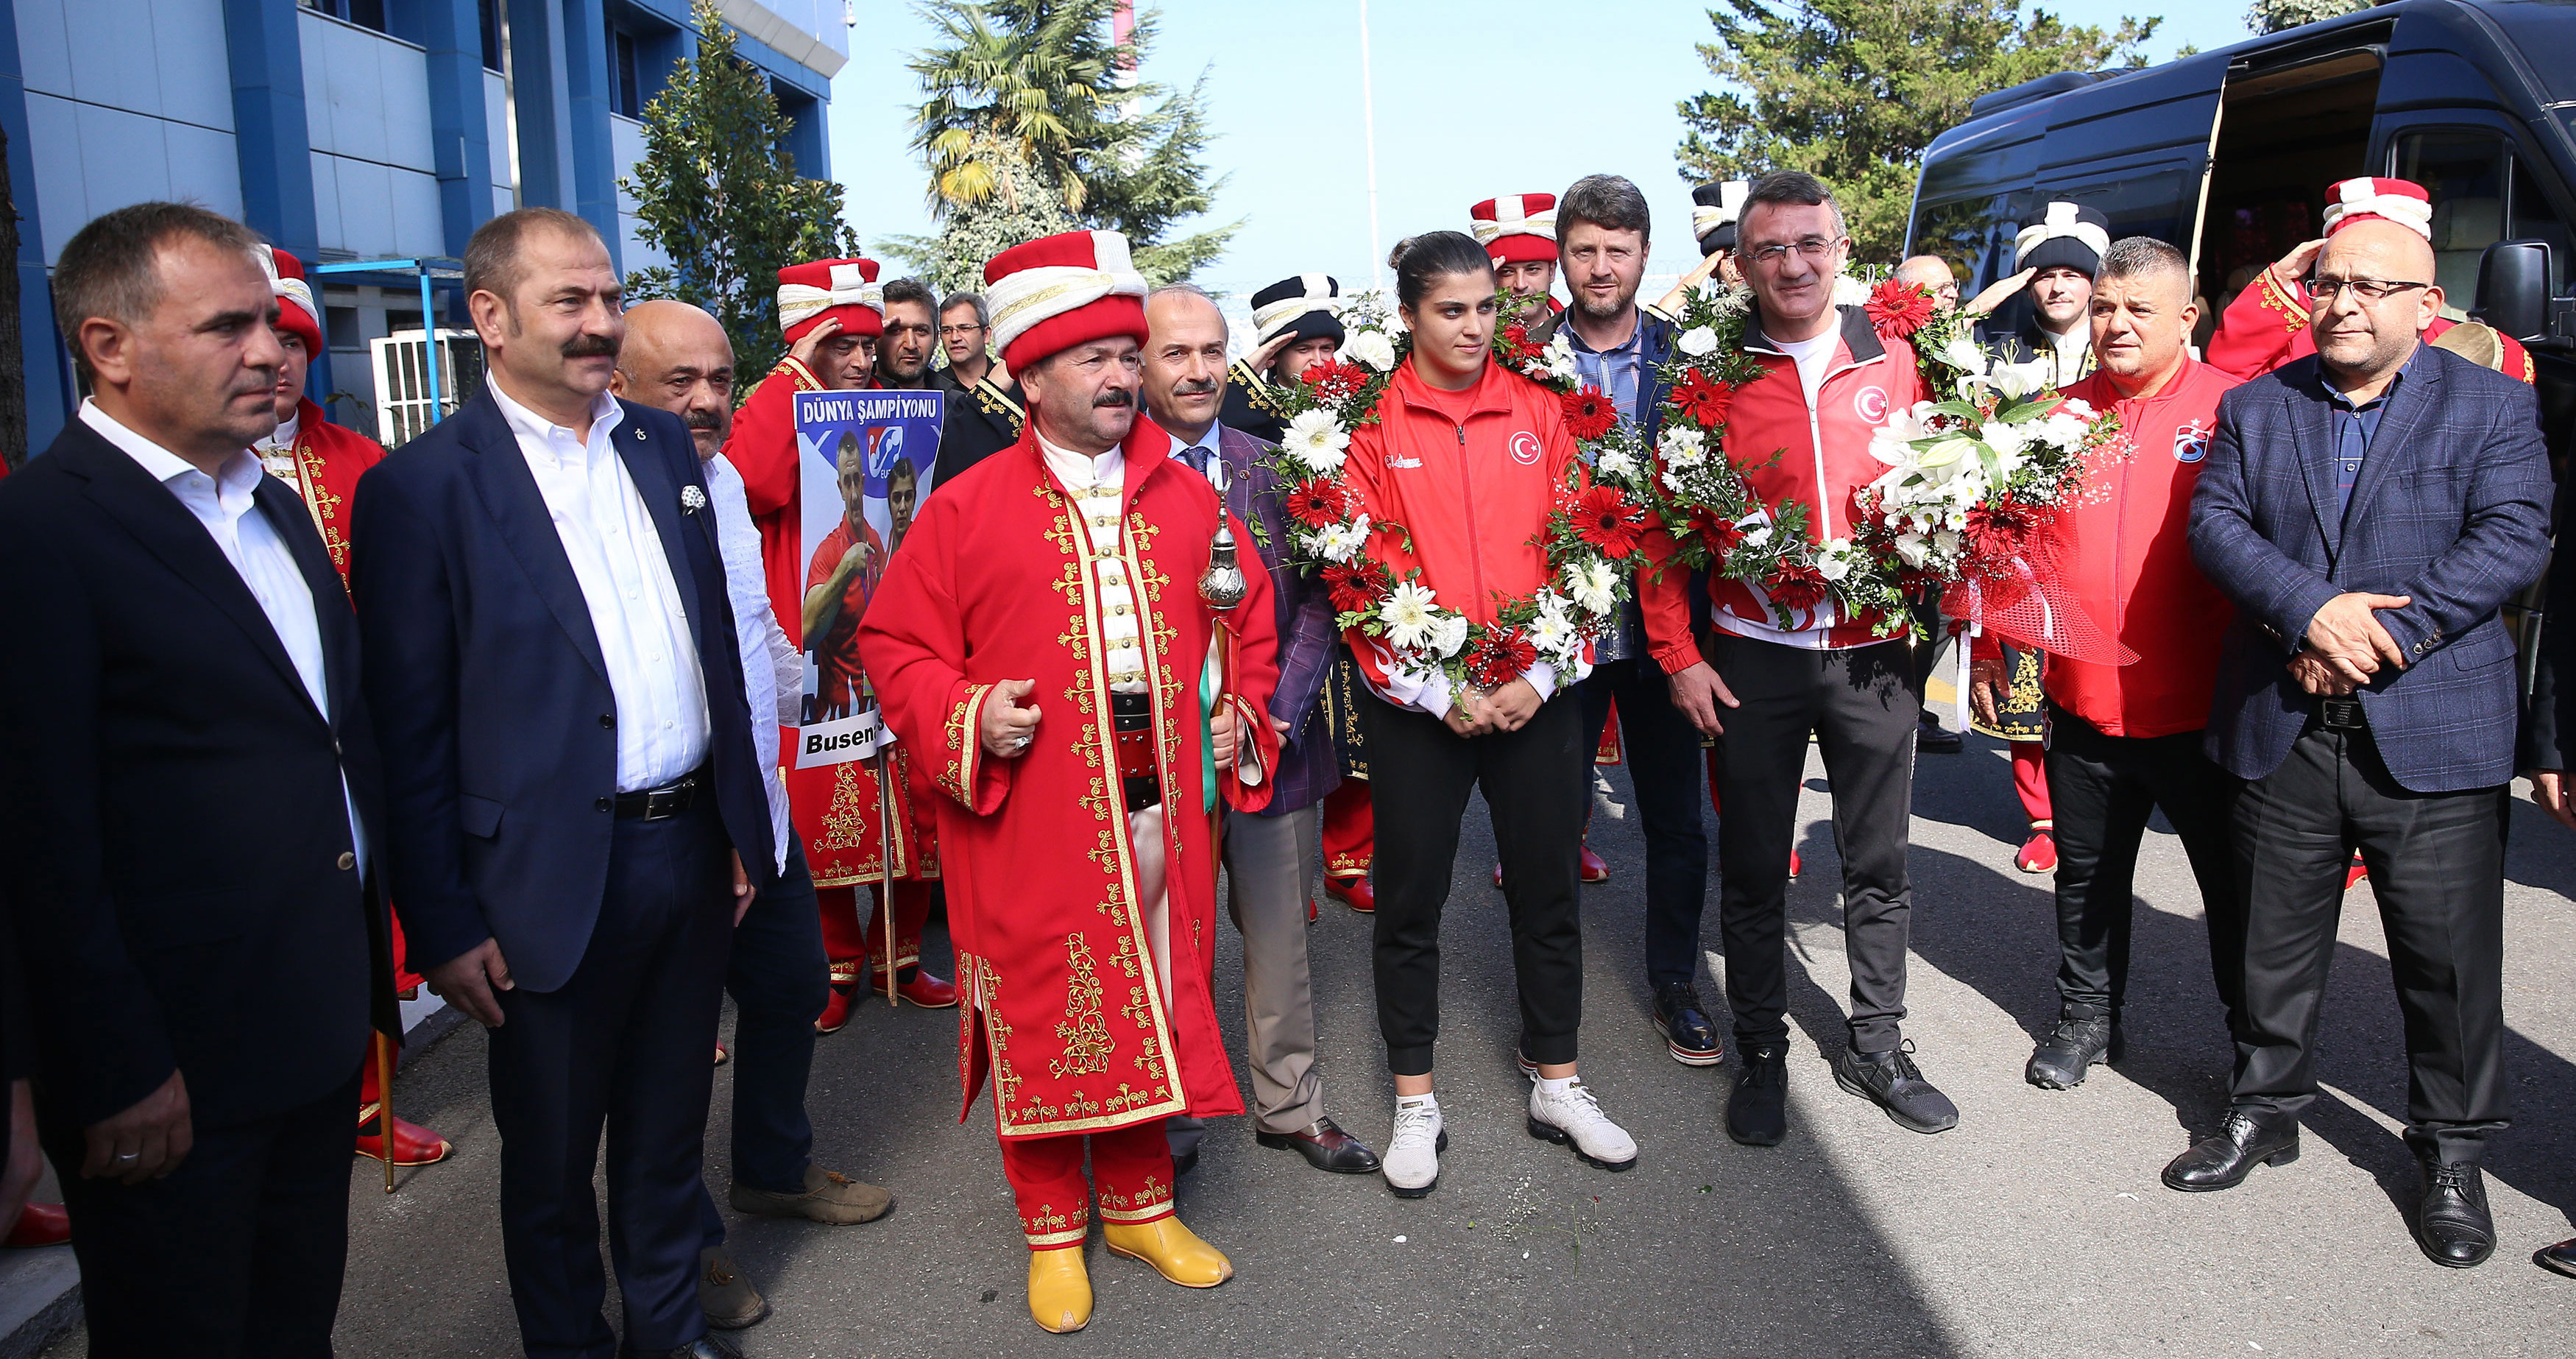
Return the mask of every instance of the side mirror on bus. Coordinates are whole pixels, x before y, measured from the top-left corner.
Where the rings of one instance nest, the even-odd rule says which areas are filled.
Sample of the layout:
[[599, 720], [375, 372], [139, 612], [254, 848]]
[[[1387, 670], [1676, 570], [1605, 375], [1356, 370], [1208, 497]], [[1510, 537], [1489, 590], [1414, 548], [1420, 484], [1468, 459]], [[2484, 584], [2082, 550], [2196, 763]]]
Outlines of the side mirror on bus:
[[2546, 241], [2528, 239], [2497, 242], [2485, 248], [2480, 259], [2473, 318], [2521, 342], [2539, 340], [2548, 330], [2550, 247]]

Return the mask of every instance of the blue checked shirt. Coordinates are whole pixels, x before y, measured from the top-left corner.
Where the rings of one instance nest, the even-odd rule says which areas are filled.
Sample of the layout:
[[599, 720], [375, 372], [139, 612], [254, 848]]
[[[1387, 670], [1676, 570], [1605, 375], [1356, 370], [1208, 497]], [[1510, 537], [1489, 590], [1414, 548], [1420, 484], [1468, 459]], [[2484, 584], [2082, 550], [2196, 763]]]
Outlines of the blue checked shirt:
[[[2376, 399], [2356, 405], [2328, 379], [2324, 384], [2333, 411], [2336, 476], [2340, 512], [2347, 510], [2360, 470], [2380, 422], [2381, 416], [2413, 367], [2416, 355], [2412, 355]], [[2420, 342], [2415, 354], [2421, 354]]]

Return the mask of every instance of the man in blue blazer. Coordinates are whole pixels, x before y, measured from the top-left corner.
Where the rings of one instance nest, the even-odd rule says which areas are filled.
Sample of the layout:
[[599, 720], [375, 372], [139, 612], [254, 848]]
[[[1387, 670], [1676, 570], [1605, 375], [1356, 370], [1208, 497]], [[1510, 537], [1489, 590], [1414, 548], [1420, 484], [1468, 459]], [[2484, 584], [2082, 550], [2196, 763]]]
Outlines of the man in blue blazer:
[[[507, 1266], [526, 1353], [543, 1358], [734, 1354], [709, 1333], [696, 1297], [702, 1133], [711, 1091], [711, 1054], [733, 927], [755, 891], [776, 886], [772, 839], [711, 508], [688, 429], [674, 415], [607, 395], [624, 328], [618, 280], [597, 232], [569, 212], [527, 208], [486, 222], [466, 249], [464, 288], [489, 364], [484, 391], [366, 475], [355, 501], [353, 574], [368, 696], [386, 756], [393, 897], [432, 989], [490, 1028], [489, 1083], [502, 1149], [501, 1201]], [[605, 1320], [592, 1172], [604, 1123], [613, 1250], [627, 1319], [622, 1351]]]
[[2348, 857], [2358, 847], [2380, 904], [2405, 1026], [2411, 1078], [2406, 1137], [2424, 1171], [2416, 1239], [2437, 1264], [2476, 1266], [2495, 1242], [2478, 1163], [2486, 1138], [2507, 1124], [2501, 1003], [2502, 874], [2507, 786], [2515, 770], [2518, 701], [2514, 643], [2497, 619], [2498, 606], [2540, 574], [2549, 548], [2551, 482], [2531, 388], [2420, 340], [2443, 301], [2422, 222], [2368, 215], [2337, 223], [2314, 267], [2316, 354], [2229, 392], [2191, 510], [2193, 560], [2240, 610], [2225, 643], [2208, 734], [2209, 754], [2244, 783], [2233, 810], [2239, 888], [2246, 894], [2245, 997], [2225, 1126], [2167, 1166], [2164, 1182], [2184, 1191], [2232, 1188], [2259, 1162], [2283, 1165], [2298, 1155], [2297, 1116], [2315, 1096], [2314, 1042]]

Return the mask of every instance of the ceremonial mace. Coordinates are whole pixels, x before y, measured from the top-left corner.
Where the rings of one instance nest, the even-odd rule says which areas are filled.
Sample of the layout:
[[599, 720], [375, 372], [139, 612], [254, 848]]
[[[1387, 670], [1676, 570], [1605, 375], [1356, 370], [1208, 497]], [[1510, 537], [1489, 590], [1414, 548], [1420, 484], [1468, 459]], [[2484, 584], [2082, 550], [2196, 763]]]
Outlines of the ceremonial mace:
[[891, 902], [894, 879], [891, 854], [891, 823], [894, 812], [891, 801], [889, 770], [891, 741], [880, 700], [876, 705], [879, 725], [876, 753], [876, 778], [879, 795], [880, 851], [880, 903], [885, 955], [884, 988], [890, 1008], [901, 1008], [897, 997], [895, 956], [896, 944]]
[[[1198, 583], [1199, 596], [1217, 616], [1211, 642], [1218, 662], [1220, 685], [1217, 701], [1224, 703], [1234, 690], [1234, 636], [1230, 621], [1231, 613], [1248, 597], [1248, 581], [1238, 562], [1238, 544], [1232, 532], [1226, 498], [1232, 474], [1219, 453], [1212, 459], [1208, 469], [1210, 480], [1219, 497], [1219, 525], [1212, 540], [1210, 560]], [[1210, 804], [1211, 848], [1221, 847], [1222, 798]], [[1249, 732], [1238, 733], [1238, 761], [1241, 742], [1252, 738]]]
[[394, 1071], [394, 1051], [392, 1041], [382, 1031], [371, 1031], [374, 1061], [376, 1065], [379, 1089], [380, 1150], [383, 1163], [384, 1192], [389, 1195], [396, 1192], [395, 1176], [394, 1121], [391, 1096]]

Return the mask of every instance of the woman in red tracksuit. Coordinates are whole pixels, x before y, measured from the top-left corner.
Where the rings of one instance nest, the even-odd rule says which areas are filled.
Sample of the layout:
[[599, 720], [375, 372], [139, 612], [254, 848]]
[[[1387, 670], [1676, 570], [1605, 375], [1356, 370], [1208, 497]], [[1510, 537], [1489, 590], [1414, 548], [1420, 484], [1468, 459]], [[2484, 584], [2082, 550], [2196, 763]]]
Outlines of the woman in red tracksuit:
[[[1581, 988], [1578, 857], [1588, 792], [1583, 766], [1590, 752], [1574, 681], [1543, 663], [1491, 691], [1454, 692], [1443, 673], [1398, 669], [1384, 644], [1354, 628], [1348, 637], [1370, 695], [1361, 701], [1376, 825], [1374, 971], [1380, 1023], [1399, 1097], [1384, 1172], [1397, 1195], [1418, 1198], [1434, 1187], [1445, 1130], [1433, 1089], [1433, 1050], [1438, 1028], [1438, 931], [1468, 794], [1481, 787], [1500, 851], [1522, 1015], [1522, 1055], [1537, 1066], [1526, 1126], [1532, 1135], [1569, 1143], [1588, 1161], [1618, 1171], [1635, 1163], [1635, 1142], [1606, 1118], [1575, 1072]], [[1578, 457], [1556, 396], [1490, 360], [1497, 287], [1486, 251], [1464, 233], [1435, 232], [1411, 240], [1397, 266], [1399, 303], [1415, 344], [1377, 407], [1378, 420], [1354, 432], [1345, 476], [1374, 525], [1367, 549], [1400, 580], [1417, 567], [1442, 608], [1489, 625], [1499, 602], [1533, 595], [1550, 575], [1541, 539], [1557, 493]]]

